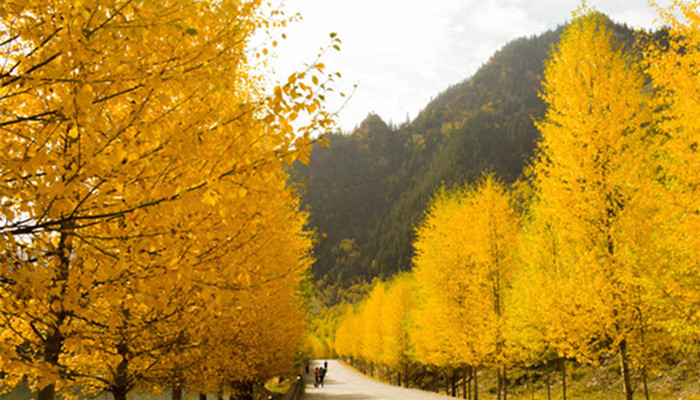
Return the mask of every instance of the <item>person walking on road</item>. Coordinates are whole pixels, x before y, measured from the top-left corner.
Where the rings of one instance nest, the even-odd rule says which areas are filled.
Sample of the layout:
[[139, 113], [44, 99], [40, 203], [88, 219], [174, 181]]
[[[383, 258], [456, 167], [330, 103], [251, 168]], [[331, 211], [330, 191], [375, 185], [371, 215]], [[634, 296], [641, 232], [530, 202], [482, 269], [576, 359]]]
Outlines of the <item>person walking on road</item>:
[[317, 366], [314, 370], [314, 379], [315, 377], [314, 387], [318, 387], [319, 383], [319, 369]]
[[324, 380], [326, 373], [326, 369], [324, 368], [319, 368], [319, 382], [322, 388], [323, 386], [324, 388]]

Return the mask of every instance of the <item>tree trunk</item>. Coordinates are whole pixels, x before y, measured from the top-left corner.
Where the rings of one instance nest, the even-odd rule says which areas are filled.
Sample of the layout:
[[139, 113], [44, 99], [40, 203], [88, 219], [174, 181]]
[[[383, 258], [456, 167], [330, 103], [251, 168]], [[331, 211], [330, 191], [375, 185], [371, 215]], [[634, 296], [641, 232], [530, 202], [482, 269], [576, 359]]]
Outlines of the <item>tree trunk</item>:
[[623, 379], [623, 388], [626, 400], [633, 400], [633, 390], [631, 386], [631, 375], [629, 367], [629, 363], [627, 351], [626, 341], [622, 340], [619, 346], [621, 367]]
[[477, 378], [478, 374], [478, 370], [476, 367], [472, 369], [473, 378], [474, 392], [473, 400], [478, 400], [478, 382]]
[[409, 365], [407, 361], [404, 365], [404, 377], [405, 387], [408, 388], [410, 387], [409, 368]]
[[508, 390], [507, 371], [506, 367], [504, 365], [503, 370], [502, 378], [503, 392], [503, 400], [507, 400]]
[[55, 384], [50, 384], [39, 390], [37, 399], [40, 400], [53, 400], [55, 396]]
[[643, 388], [644, 386], [645, 396], [646, 400], [650, 400], [648, 386], [647, 378], [647, 374], [646, 367], [643, 367], [642, 370]]
[[235, 393], [235, 397], [232, 397], [238, 400], [254, 400], [253, 391], [253, 386], [254, 386], [252, 381], [238, 381], [233, 383], [233, 390]]
[[171, 399], [174, 400], [181, 400], [182, 398], [182, 388], [180, 384], [178, 383], [174, 383], [172, 389], [172, 394]]
[[445, 372], [445, 395], [448, 396], [449, 396], [450, 391], [449, 382], [449, 374], [446, 370]]
[[462, 370], [462, 383], [463, 397], [464, 399], [468, 399], [468, 391], [467, 387], [468, 387], [467, 369], [465, 366]]
[[[60, 294], [52, 296], [48, 299], [50, 305], [55, 302], [59, 304], [57, 310], [51, 305], [48, 311], [56, 317], [55, 324], [49, 327], [49, 331], [43, 344], [43, 360], [48, 364], [55, 367], [58, 366], [59, 359], [63, 346], [64, 335], [61, 331], [67, 317], [66, 313], [62, 308], [61, 301], [66, 289], [66, 282], [68, 281], [70, 268], [70, 259], [72, 248], [73, 230], [75, 223], [71, 221], [60, 224], [61, 233], [57, 250], [59, 262], [58, 270], [52, 284], [61, 287]], [[54, 400], [55, 396], [55, 382], [51, 382], [39, 390], [37, 400]]]
[[121, 360], [117, 366], [114, 376], [114, 380], [109, 390], [113, 395], [115, 400], [126, 400], [128, 393], [130, 390], [130, 382], [128, 368], [130, 357], [130, 351], [127, 343], [122, 342], [117, 344], [116, 348], [118, 356], [121, 356]]
[[546, 375], [546, 382], [547, 396], [547, 400], [551, 400], [551, 373], [550, 368], [547, 368]]
[[199, 400], [207, 400], [207, 394], [203, 392], [200, 392], [199, 395]]
[[453, 370], [451, 372], [451, 396], [453, 397], [457, 397], [456, 388], [456, 372], [457, 371]]
[[566, 400], [566, 360], [565, 358], [561, 358], [561, 364], [562, 384], [562, 400]]
[[[51, 331], [44, 342], [44, 360], [50, 365], [55, 366], [57, 365], [63, 342], [63, 335], [57, 327], [51, 327]], [[55, 384], [53, 382], [40, 389], [37, 398], [39, 400], [54, 400], [55, 396]], [[64, 317], [59, 313], [60, 320], [57, 322], [56, 326], [62, 326]]]
[[126, 390], [117, 390], [112, 392], [114, 399], [115, 400], [127, 400], [127, 395], [128, 391]]
[[497, 368], [497, 390], [496, 392], [497, 396], [497, 400], [502, 400], [502, 380], [501, 369], [499, 368]]

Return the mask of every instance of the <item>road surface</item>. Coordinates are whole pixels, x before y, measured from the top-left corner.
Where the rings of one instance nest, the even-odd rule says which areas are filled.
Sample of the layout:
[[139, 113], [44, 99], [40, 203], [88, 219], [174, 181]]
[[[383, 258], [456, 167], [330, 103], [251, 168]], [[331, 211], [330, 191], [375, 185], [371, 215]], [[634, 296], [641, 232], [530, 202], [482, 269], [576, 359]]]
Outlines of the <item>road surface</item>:
[[369, 400], [374, 399], [395, 400], [444, 400], [453, 398], [419, 390], [402, 388], [381, 383], [358, 373], [349, 368], [341, 362], [334, 360], [328, 360], [328, 371], [324, 380], [324, 387], [314, 388], [314, 382], [313, 371], [315, 367], [322, 366], [323, 360], [311, 361], [310, 368], [310, 374], [305, 374], [305, 393], [301, 399], [308, 400]]

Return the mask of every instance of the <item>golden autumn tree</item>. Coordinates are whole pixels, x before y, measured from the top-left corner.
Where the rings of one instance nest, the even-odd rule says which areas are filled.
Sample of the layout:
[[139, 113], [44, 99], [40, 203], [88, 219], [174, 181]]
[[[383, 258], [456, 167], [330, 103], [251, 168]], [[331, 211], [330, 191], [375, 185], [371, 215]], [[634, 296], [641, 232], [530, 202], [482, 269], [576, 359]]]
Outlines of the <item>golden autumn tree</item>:
[[418, 307], [414, 318], [415, 330], [413, 334], [418, 358], [424, 362], [453, 368], [484, 365], [496, 367], [498, 371], [498, 398], [505, 398], [506, 348], [504, 331], [507, 312], [504, 296], [511, 283], [514, 266], [511, 255], [518, 224], [516, 216], [509, 202], [509, 196], [504, 186], [492, 175], [486, 175], [472, 187], [451, 193], [440, 193], [432, 205], [425, 220], [417, 231], [414, 275], [418, 286]]
[[338, 355], [366, 363], [370, 365], [370, 373], [374, 373], [374, 365], [378, 366], [387, 370], [389, 374], [396, 374], [400, 385], [402, 373], [406, 382], [407, 371], [410, 361], [411, 346], [408, 333], [409, 315], [414, 303], [414, 286], [411, 274], [399, 274], [387, 282], [376, 281], [367, 297], [348, 309], [340, 319], [340, 323], [335, 333], [335, 341], [334, 346]]
[[[286, 164], [309, 152], [312, 132], [327, 130], [333, 119], [323, 108], [323, 64], [296, 74], [266, 97], [249, 57], [248, 42], [257, 28], [271, 26], [262, 13], [263, 1], [90, 1], [11, 1], [0, 3], [0, 205], [0, 323], [2, 327], [0, 368], [8, 374], [8, 387], [24, 378], [39, 389], [39, 400], [52, 400], [55, 391], [75, 386], [111, 391], [119, 400], [145, 380], [162, 375], [163, 361], [179, 351], [201, 360], [212, 335], [226, 337], [242, 347], [257, 349], [260, 360], [272, 340], [260, 320], [291, 334], [299, 331], [295, 313], [279, 305], [294, 299], [293, 287], [309, 264], [310, 237], [302, 232], [304, 221], [284, 170]], [[220, 381], [250, 376], [263, 376], [278, 370], [242, 360], [235, 351], [216, 360], [225, 369]], [[293, 121], [306, 113], [310, 122], [294, 130]], [[293, 346], [296, 339], [286, 339], [278, 343]], [[268, 297], [266, 287], [277, 291]]]
[[362, 322], [355, 307], [348, 307], [346, 311], [341, 317], [341, 321], [335, 333], [334, 342], [335, 351], [340, 356], [357, 360], [361, 359], [361, 350], [362, 344], [361, 339], [362, 337], [358, 334], [362, 328]]
[[700, 4], [696, 1], [674, 1], [669, 9], [661, 9], [661, 19], [668, 27], [664, 41], [649, 43], [645, 73], [651, 76], [655, 91], [654, 104], [657, 110], [654, 127], [660, 131], [655, 164], [660, 172], [655, 197], [659, 203], [658, 212], [647, 217], [648, 222], [656, 227], [645, 238], [652, 250], [645, 253], [651, 289], [657, 293], [658, 299], [669, 313], [666, 325], [674, 338], [685, 347], [692, 343], [696, 343], [699, 336], [700, 310], [697, 305], [700, 300], [700, 276], [697, 272], [700, 260], [700, 115], [698, 111], [700, 88], [698, 65], [700, 58]]
[[400, 387], [403, 378], [404, 385], [408, 387], [409, 383], [408, 372], [411, 361], [412, 346], [409, 335], [410, 314], [414, 308], [415, 286], [412, 274], [402, 273], [395, 276], [387, 283], [386, 296], [383, 312], [381, 331], [384, 338], [380, 362], [397, 375], [397, 382]]
[[651, 121], [649, 90], [644, 89], [644, 79], [636, 62], [624, 54], [622, 48], [613, 43], [604, 17], [584, 9], [570, 24], [546, 66], [542, 96], [548, 107], [545, 118], [537, 123], [542, 135], [535, 167], [538, 198], [533, 234], [541, 236], [535, 240], [531, 258], [542, 277], [536, 278], [556, 289], [546, 292], [547, 311], [542, 313], [550, 341], [562, 355], [595, 364], [601, 352], [617, 353], [620, 359], [625, 397], [629, 399], [633, 397], [632, 372], [645, 370], [649, 356], [662, 347], [659, 328], [653, 325], [659, 317], [660, 308], [653, 301], [644, 283], [644, 267], [636, 256], [645, 247], [641, 240], [649, 226], [639, 224], [656, 209], [648, 200], [647, 188], [652, 182], [649, 168], [653, 150], [648, 127]]

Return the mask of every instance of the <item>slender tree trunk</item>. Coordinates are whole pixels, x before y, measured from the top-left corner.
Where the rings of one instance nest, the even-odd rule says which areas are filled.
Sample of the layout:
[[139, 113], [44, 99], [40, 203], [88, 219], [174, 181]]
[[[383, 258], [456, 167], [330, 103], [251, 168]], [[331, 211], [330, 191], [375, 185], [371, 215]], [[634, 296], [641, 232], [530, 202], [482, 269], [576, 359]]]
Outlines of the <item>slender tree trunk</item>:
[[626, 340], [622, 340], [619, 347], [620, 353], [620, 357], [621, 367], [623, 379], [623, 388], [626, 400], [633, 400], [633, 390], [631, 386], [631, 375], [629, 367], [629, 363], [627, 351]]
[[643, 388], [644, 386], [645, 396], [646, 400], [650, 400], [648, 386], [647, 378], [647, 374], [646, 367], [643, 367], [642, 370]]
[[451, 396], [453, 397], [457, 397], [456, 386], [456, 370], [452, 370], [451, 377]]
[[405, 387], [408, 388], [410, 387], [409, 368], [409, 365], [407, 361], [404, 365], [404, 377]]
[[534, 375], [534, 371], [530, 371], [529, 375], [529, 379], [531, 391], [531, 400], [534, 400], [535, 396], [534, 378], [533, 375]]
[[478, 378], [477, 380], [478, 374], [478, 370], [475, 366], [472, 370], [473, 376], [474, 393], [473, 400], [478, 400]]
[[497, 368], [497, 392], [496, 390], [497, 396], [497, 400], [502, 400], [502, 380], [501, 369], [499, 368]]
[[551, 400], [551, 372], [549, 368], [547, 368], [546, 382], [547, 394], [547, 399], [550, 400]]
[[171, 399], [174, 400], [181, 400], [182, 398], [182, 388], [180, 383], [174, 383], [172, 387], [172, 392]]
[[474, 399], [472, 388], [473, 388], [475, 384], [474, 379], [473, 367], [469, 366], [469, 372], [468, 391], [468, 400], [470, 400]]
[[448, 396], [449, 396], [450, 391], [449, 382], [449, 372], [447, 371], [445, 371], [445, 395]]
[[[64, 326], [67, 315], [63, 309], [61, 300], [65, 293], [67, 281], [68, 281], [70, 268], [70, 258], [72, 250], [72, 242], [73, 236], [72, 231], [75, 225], [74, 221], [69, 221], [61, 224], [61, 233], [57, 250], [59, 265], [56, 275], [51, 284], [61, 288], [58, 295], [51, 296], [48, 300], [51, 305], [54, 302], [58, 304], [58, 310], [51, 306], [49, 312], [55, 316], [55, 323], [49, 327], [49, 331], [43, 344], [43, 360], [50, 365], [56, 367], [58, 363], [63, 346], [64, 335], [60, 329]], [[55, 396], [55, 381], [40, 389], [37, 396], [37, 400], [54, 400]]]
[[565, 358], [561, 358], [561, 365], [562, 385], [562, 400], [566, 400], [566, 360]]
[[207, 394], [204, 392], [200, 392], [199, 395], [199, 400], [207, 400]]
[[463, 368], [462, 369], [462, 383], [463, 397], [464, 399], [468, 399], [468, 391], [467, 386], [468, 388], [467, 372], [467, 368], [465, 367]]
[[506, 367], [504, 365], [503, 370], [503, 377], [502, 381], [503, 389], [503, 400], [507, 400], [508, 390], [507, 371]]

